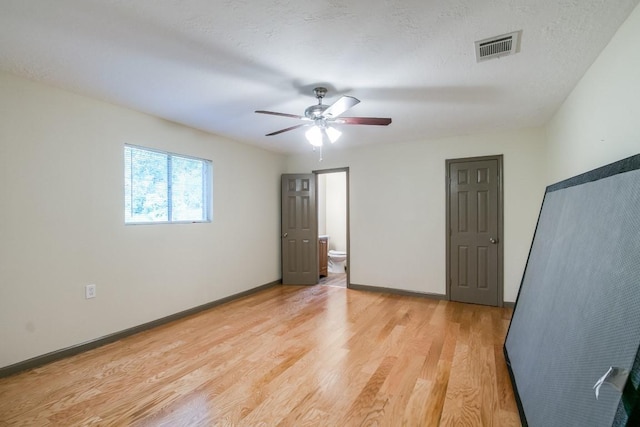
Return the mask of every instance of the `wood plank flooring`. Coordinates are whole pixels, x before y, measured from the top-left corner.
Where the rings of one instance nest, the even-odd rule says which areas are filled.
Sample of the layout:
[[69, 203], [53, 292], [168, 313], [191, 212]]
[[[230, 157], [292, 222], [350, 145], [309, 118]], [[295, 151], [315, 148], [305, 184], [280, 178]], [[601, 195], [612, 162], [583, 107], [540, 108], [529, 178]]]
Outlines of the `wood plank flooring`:
[[512, 310], [345, 289], [331, 286], [277, 286], [166, 325], [66, 359], [0, 380], [0, 425], [42, 426], [47, 425], [222, 426], [374, 426], [520, 426], [517, 410], [501, 349]]
[[327, 276], [321, 277], [319, 280], [319, 285], [335, 286], [342, 287], [346, 287], [346, 273], [333, 273], [329, 272]]

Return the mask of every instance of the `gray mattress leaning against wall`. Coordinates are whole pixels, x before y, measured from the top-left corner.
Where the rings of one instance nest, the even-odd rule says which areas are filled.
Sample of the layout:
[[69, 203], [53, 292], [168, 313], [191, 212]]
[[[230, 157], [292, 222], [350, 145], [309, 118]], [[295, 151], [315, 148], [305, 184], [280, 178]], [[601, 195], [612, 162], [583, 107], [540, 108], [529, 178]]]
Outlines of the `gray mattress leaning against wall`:
[[[638, 414], [637, 391], [640, 374], [639, 350], [640, 346], [640, 154], [556, 184], [547, 188], [504, 348], [522, 419], [523, 425], [547, 427], [558, 426], [613, 426], [636, 425]], [[593, 387], [611, 366], [632, 372], [623, 392], [608, 384], [601, 385], [597, 399]]]

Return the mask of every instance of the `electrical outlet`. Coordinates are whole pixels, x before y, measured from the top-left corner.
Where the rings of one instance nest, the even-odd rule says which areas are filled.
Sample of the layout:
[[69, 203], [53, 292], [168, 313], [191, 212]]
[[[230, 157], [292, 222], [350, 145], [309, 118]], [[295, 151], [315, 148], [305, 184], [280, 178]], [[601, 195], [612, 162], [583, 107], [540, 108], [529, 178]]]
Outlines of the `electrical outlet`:
[[96, 296], [96, 285], [94, 284], [89, 284], [85, 286], [85, 298], [88, 299], [95, 298]]

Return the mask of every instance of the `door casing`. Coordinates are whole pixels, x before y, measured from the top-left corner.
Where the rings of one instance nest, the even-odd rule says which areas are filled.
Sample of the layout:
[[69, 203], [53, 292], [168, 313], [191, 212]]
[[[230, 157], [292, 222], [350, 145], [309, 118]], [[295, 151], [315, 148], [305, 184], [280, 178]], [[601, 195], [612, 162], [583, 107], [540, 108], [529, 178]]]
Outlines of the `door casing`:
[[451, 186], [450, 167], [452, 163], [474, 162], [477, 161], [496, 160], [498, 169], [498, 192], [497, 196], [498, 200], [497, 215], [498, 226], [497, 227], [498, 240], [497, 269], [497, 293], [498, 297], [497, 306], [504, 307], [504, 247], [503, 230], [504, 218], [503, 177], [503, 155], [486, 156], [452, 159], [445, 160], [446, 174], [445, 178], [446, 196], [446, 286], [446, 296], [447, 300], [451, 300], [451, 232], [452, 228], [450, 206], [451, 208]]

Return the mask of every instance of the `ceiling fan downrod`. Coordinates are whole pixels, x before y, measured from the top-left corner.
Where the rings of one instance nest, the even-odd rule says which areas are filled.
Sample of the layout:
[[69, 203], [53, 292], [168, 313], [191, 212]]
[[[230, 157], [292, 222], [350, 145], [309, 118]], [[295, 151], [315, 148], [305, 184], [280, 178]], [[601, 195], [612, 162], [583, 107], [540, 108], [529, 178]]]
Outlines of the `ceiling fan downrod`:
[[315, 95], [318, 100], [318, 104], [310, 106], [305, 109], [305, 117], [310, 118], [308, 119], [316, 120], [322, 117], [324, 112], [329, 106], [322, 104], [322, 100], [327, 93], [327, 89], [323, 87], [317, 87], [313, 89]]

